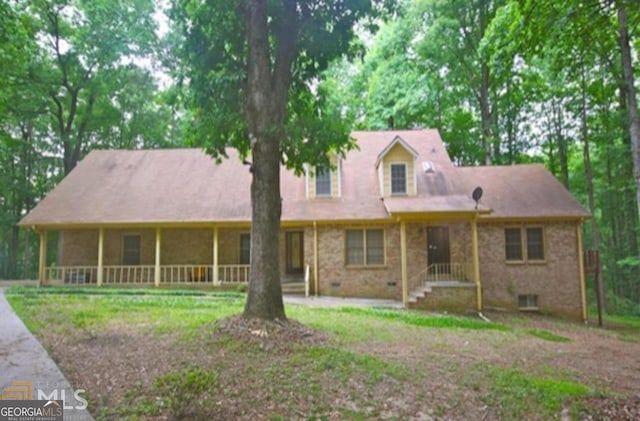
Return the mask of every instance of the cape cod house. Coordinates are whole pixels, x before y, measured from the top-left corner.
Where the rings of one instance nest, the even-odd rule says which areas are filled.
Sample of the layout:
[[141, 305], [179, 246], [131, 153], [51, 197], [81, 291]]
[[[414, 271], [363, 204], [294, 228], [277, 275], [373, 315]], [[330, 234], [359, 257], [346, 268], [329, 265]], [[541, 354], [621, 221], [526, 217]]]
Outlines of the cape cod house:
[[[282, 194], [281, 269], [283, 282], [305, 280], [309, 294], [401, 299], [407, 307], [456, 311], [489, 307], [542, 311], [574, 318], [586, 318], [585, 286], [582, 265], [581, 223], [589, 214], [542, 165], [459, 167], [453, 165], [437, 130], [353, 132], [360, 148], [343, 157], [333, 157], [335, 170], [312, 169], [300, 178], [282, 168]], [[219, 163], [198, 149], [93, 151], [19, 223], [41, 233], [40, 280], [43, 284], [148, 285], [181, 285], [194, 284], [231, 285], [249, 281], [250, 242], [250, 172], [232, 149], [229, 158]], [[47, 232], [60, 232], [56, 264], [46, 262]]]

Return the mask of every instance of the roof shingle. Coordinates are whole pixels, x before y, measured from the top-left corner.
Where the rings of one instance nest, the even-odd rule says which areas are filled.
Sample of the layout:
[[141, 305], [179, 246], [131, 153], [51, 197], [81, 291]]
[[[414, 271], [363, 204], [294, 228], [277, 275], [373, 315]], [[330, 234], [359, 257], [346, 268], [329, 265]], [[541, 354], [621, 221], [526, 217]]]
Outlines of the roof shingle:
[[[342, 195], [338, 198], [305, 199], [305, 177], [296, 177], [292, 172], [281, 169], [281, 184], [283, 203], [282, 221], [318, 221], [374, 220], [385, 219], [396, 213], [454, 212], [474, 210], [475, 203], [471, 198], [472, 189], [480, 185], [485, 193], [480, 203], [483, 209], [493, 209], [492, 217], [504, 218], [559, 217], [583, 218], [590, 216], [561, 184], [541, 165], [529, 165], [485, 167], [454, 167], [436, 129], [407, 131], [353, 132], [360, 150], [350, 151], [342, 162], [341, 187]], [[19, 223], [24, 226], [44, 226], [159, 223], [249, 222], [251, 218], [250, 195], [251, 176], [248, 167], [242, 164], [234, 150], [228, 150], [229, 157], [219, 164], [199, 149], [168, 149], [164, 150], [100, 150], [92, 152]], [[398, 136], [416, 151], [417, 186], [418, 196], [381, 199], [376, 162], [380, 153]], [[421, 161], [431, 161], [436, 169], [433, 173], [422, 172]]]

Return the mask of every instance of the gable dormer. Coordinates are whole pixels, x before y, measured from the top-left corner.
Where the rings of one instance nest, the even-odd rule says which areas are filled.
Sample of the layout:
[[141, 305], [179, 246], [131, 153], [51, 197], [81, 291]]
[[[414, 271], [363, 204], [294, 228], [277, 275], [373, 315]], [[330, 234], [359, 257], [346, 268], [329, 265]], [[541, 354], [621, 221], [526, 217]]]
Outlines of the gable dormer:
[[319, 166], [313, 167], [307, 166], [305, 179], [306, 181], [306, 198], [336, 198], [341, 196], [341, 160], [338, 155], [332, 154], [329, 158], [332, 168], [324, 168]]
[[415, 164], [418, 153], [405, 141], [400, 136], [396, 136], [392, 142], [388, 144], [378, 156], [376, 161], [376, 165], [378, 172], [380, 193], [382, 197], [395, 196], [413, 196], [417, 194], [416, 170]]

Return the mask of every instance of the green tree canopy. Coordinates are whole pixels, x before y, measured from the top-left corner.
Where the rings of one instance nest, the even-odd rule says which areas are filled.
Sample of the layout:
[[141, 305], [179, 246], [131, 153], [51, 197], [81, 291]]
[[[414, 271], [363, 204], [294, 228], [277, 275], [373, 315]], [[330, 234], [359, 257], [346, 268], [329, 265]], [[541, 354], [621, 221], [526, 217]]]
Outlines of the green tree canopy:
[[355, 24], [374, 13], [379, 6], [368, 0], [335, 1], [253, 0], [207, 3], [191, 0], [179, 0], [174, 3], [173, 15], [180, 23], [185, 39], [184, 57], [185, 73], [191, 84], [191, 106], [195, 120], [193, 136], [214, 155], [225, 155], [225, 147], [235, 147], [244, 158], [251, 155], [253, 180], [251, 189], [252, 207], [251, 276], [244, 316], [271, 319], [285, 319], [280, 282], [278, 245], [281, 210], [279, 170], [281, 162], [301, 173], [306, 163], [328, 165], [327, 155], [330, 150], [339, 153], [354, 146], [349, 137], [350, 129], [327, 104], [323, 89], [318, 89], [318, 78], [334, 59], [352, 51]]

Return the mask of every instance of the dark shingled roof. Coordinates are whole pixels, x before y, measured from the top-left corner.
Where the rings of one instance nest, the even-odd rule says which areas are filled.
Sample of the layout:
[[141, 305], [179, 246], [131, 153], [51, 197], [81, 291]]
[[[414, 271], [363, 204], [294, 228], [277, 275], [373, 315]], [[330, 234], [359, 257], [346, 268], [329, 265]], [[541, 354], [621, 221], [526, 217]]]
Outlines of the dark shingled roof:
[[[305, 177], [297, 177], [289, 171], [282, 169], [283, 221], [332, 221], [386, 219], [398, 213], [451, 212], [471, 212], [475, 206], [470, 194], [477, 185], [482, 186], [484, 192], [480, 210], [493, 210], [489, 217], [510, 218], [562, 217], [581, 218], [590, 216], [561, 184], [541, 165], [454, 168], [436, 129], [407, 131], [353, 132], [361, 150], [350, 151], [342, 162], [341, 198], [305, 199]], [[163, 150], [98, 150], [92, 152], [19, 223], [24, 226], [86, 225], [110, 224], [250, 222], [250, 175], [248, 166], [242, 164], [234, 150], [228, 150], [229, 158], [219, 163], [198, 149], [167, 149]], [[381, 200], [376, 165], [377, 156], [398, 136], [414, 149], [417, 154], [416, 162], [418, 196], [412, 197], [394, 197]], [[436, 169], [432, 174], [422, 171], [422, 161], [431, 161]]]

